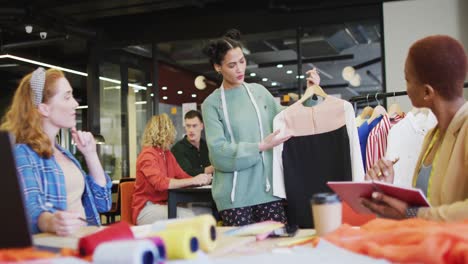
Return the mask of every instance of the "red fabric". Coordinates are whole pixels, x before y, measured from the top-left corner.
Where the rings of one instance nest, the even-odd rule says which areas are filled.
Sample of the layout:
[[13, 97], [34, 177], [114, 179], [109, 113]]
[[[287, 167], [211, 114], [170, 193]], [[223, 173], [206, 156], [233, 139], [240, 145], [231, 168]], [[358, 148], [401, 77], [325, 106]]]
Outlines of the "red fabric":
[[179, 179], [190, 178], [192, 177], [182, 170], [172, 153], [168, 150], [163, 151], [161, 148], [153, 147], [144, 147], [137, 159], [137, 172], [135, 184], [135, 191], [133, 195], [132, 210], [132, 219], [133, 223], [136, 223], [137, 216], [145, 205], [148, 200], [154, 203], [165, 204], [168, 198], [168, 191], [169, 183], [171, 179]]
[[129, 224], [122, 221], [111, 225], [99, 231], [86, 236], [80, 238], [78, 242], [78, 250], [81, 256], [91, 256], [99, 245], [105, 242], [113, 241], [118, 240], [130, 240], [135, 238]]
[[342, 225], [340, 228], [324, 237], [327, 240], [337, 245], [355, 252], [371, 256], [377, 258], [384, 258], [393, 262], [404, 263], [455, 263], [468, 263], [468, 221], [453, 223], [445, 223], [435, 222], [419, 219], [410, 219], [401, 221], [382, 219], [375, 219], [360, 227], [360, 229], [353, 228], [348, 225]]

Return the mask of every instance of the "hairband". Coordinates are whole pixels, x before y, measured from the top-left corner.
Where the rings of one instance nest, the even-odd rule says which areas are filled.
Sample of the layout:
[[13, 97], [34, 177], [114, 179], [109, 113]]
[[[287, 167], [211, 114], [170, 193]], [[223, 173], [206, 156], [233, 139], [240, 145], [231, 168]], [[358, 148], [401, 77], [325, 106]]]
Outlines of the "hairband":
[[38, 106], [42, 101], [43, 93], [45, 82], [46, 76], [45, 72], [46, 72], [44, 68], [40, 67], [39, 66], [32, 74], [30, 81], [30, 85], [33, 92], [33, 102], [35, 106]]

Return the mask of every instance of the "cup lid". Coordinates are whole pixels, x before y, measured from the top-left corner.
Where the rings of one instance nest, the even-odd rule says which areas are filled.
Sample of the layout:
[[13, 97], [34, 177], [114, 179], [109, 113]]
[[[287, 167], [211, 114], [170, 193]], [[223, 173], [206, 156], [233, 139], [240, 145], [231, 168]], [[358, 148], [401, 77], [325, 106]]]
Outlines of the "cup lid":
[[315, 204], [335, 203], [341, 201], [338, 195], [334, 193], [317, 193], [316, 195], [315, 193], [311, 199], [311, 202]]

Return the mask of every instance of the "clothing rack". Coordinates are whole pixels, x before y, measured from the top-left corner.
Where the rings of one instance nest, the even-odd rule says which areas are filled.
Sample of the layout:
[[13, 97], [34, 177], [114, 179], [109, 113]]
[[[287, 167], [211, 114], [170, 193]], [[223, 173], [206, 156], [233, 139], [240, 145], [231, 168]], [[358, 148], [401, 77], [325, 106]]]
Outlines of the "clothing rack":
[[402, 96], [407, 95], [407, 92], [405, 91], [398, 91], [400, 92], [395, 92], [379, 93], [371, 94], [360, 96], [356, 96], [349, 99], [349, 102], [353, 103], [364, 102], [370, 102], [380, 99], [384, 99], [388, 97]]

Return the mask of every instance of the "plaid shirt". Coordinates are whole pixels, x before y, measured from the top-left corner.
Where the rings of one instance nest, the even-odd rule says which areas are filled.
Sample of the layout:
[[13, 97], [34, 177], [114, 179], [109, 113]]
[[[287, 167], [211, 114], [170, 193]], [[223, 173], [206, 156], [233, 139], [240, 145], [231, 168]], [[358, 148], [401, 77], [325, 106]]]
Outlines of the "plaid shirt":
[[[57, 210], [67, 210], [67, 196], [63, 172], [54, 157], [48, 158], [42, 158], [33, 150], [28, 145], [22, 144], [18, 144], [15, 148], [15, 156], [18, 170], [24, 190], [25, 202], [28, 213], [31, 230], [33, 234], [40, 232], [38, 225], [39, 216], [44, 212], [49, 212], [53, 213]], [[105, 212], [109, 210], [112, 204], [111, 195], [111, 191], [112, 182], [107, 174], [106, 179], [107, 183], [105, 187], [99, 186], [91, 176], [85, 174], [79, 163], [70, 152], [56, 145], [59, 150], [73, 162], [80, 170], [85, 178], [85, 188], [82, 197], [82, 201], [86, 216], [87, 221], [89, 225], [100, 225], [100, 217], [98, 212]], [[49, 205], [45, 203], [53, 204], [53, 208]]]

